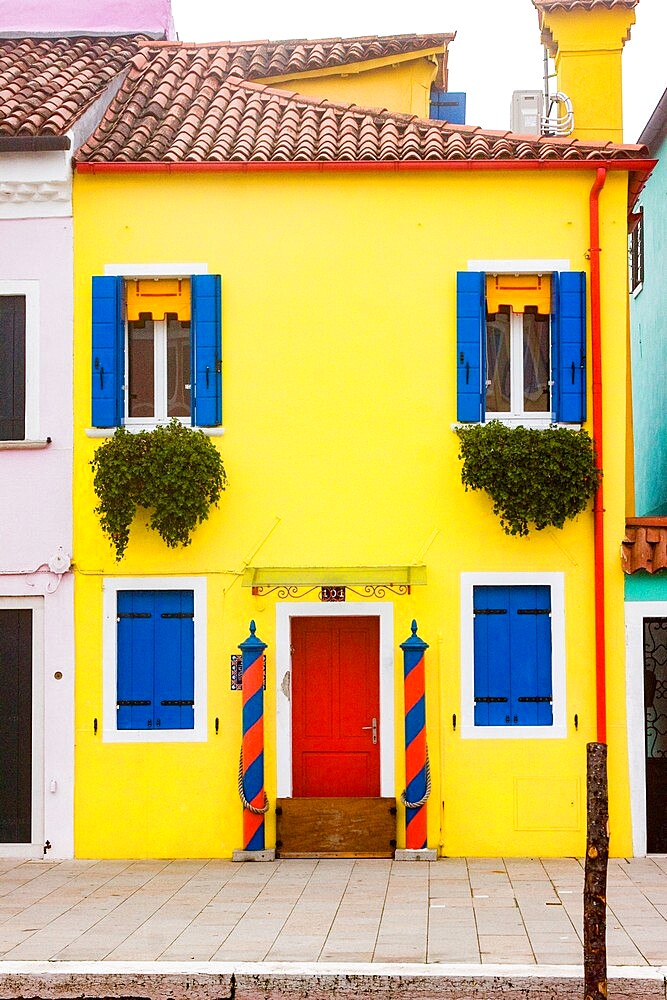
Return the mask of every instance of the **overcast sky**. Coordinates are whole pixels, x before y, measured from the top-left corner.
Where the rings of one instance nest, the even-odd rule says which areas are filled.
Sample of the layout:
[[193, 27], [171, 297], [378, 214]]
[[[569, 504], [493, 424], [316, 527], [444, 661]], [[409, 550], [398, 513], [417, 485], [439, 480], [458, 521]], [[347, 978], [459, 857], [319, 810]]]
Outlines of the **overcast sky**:
[[[509, 109], [513, 90], [543, 89], [543, 51], [539, 39], [538, 16], [530, 0], [328, 0], [248, 0], [228, 4], [226, 0], [171, 0], [178, 35], [184, 41], [206, 41], [304, 38], [434, 32], [458, 32], [449, 53], [449, 89], [467, 92], [467, 123], [488, 128], [509, 129]], [[641, 0], [636, 10], [637, 21], [624, 51], [624, 141], [635, 142], [667, 85], [665, 42], [667, 34], [667, 0]]]

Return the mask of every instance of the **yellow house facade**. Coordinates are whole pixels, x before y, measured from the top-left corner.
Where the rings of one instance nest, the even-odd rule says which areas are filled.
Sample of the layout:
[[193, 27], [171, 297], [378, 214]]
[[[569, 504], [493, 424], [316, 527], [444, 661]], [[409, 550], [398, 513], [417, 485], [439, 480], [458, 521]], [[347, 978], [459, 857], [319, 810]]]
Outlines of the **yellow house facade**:
[[[608, 741], [612, 853], [631, 854], [622, 626], [623, 580], [617, 553], [625, 517], [626, 225], [629, 191], [648, 168], [639, 148], [511, 136], [280, 93], [277, 86], [223, 78], [215, 95], [207, 89], [218, 51], [147, 45], [97, 133], [77, 156], [75, 180], [75, 541], [77, 670], [75, 851], [79, 857], [212, 857], [321, 854], [574, 855], [585, 849], [585, 744]], [[119, 425], [138, 431], [168, 420], [177, 379], [189, 400], [179, 419], [201, 429], [223, 458], [229, 485], [185, 548], [168, 549], [139, 511], [120, 562], [99, 524], [90, 461]], [[521, 537], [504, 534], [487, 494], [463, 489], [456, 427], [500, 420], [549, 432], [552, 424], [593, 431], [594, 413], [604, 460], [604, 517], [587, 509], [569, 522]], [[580, 413], [566, 406], [564, 335], [556, 342], [557, 299], [578, 298], [581, 348], [576, 367]], [[210, 305], [216, 354], [200, 365], [198, 325]], [[542, 348], [529, 348], [514, 329], [516, 316], [537, 316]], [[478, 360], [466, 336], [466, 294], [477, 288]], [[162, 671], [176, 656], [186, 686], [166, 693]], [[190, 373], [173, 369], [183, 336], [192, 347]], [[313, 842], [310, 806], [330, 824]], [[493, 330], [508, 347], [505, 362], [491, 352]], [[244, 689], [252, 661], [261, 665], [252, 696]], [[529, 659], [534, 688], [514, 690]], [[541, 367], [539, 390], [530, 397], [527, 370]], [[476, 380], [478, 415], [461, 398]], [[367, 844], [359, 830], [376, 823], [383, 831]], [[216, 398], [204, 417], [204, 379]], [[423, 825], [423, 838], [405, 831], [411, 821]], [[180, 281], [183, 301], [164, 299]], [[130, 300], [137, 290], [148, 297], [132, 311]], [[175, 87], [159, 116], [162, 88]], [[149, 395], [148, 413], [133, 400]], [[499, 662], [506, 680], [493, 687]], [[176, 85], [165, 70], [180, 65]], [[237, 660], [245, 641], [242, 682]]]

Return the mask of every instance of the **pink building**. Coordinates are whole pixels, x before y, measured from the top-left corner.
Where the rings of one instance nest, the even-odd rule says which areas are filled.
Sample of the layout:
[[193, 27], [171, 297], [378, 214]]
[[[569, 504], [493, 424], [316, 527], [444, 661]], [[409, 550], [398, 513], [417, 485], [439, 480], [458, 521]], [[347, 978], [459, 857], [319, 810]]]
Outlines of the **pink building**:
[[141, 33], [156, 38], [172, 39], [176, 37], [170, 4], [170, 0], [78, 0], [59, 0], [55, 3], [44, 0], [0, 0], [0, 37], [12, 35], [40, 36], [79, 35], [91, 34], [100, 35], [115, 35]]
[[34, 0], [0, 0], [0, 717], [4, 722], [0, 742], [0, 856], [69, 858], [73, 853], [74, 690], [73, 585], [70, 564], [72, 545], [72, 425], [73, 245], [71, 157], [93, 130], [117, 90], [124, 71], [140, 45], [137, 33], [159, 38], [174, 37], [169, 0], [61, 0], [56, 4]]

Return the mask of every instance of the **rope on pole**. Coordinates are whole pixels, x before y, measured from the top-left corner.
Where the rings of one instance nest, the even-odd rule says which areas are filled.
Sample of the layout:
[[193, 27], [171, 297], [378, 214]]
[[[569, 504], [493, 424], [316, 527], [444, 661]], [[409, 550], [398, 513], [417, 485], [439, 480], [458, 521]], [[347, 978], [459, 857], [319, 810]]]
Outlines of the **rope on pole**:
[[417, 809], [425, 805], [431, 793], [431, 782], [430, 759], [427, 745], [426, 751], [425, 774], [426, 772], [426, 788], [425, 793], [419, 801], [415, 802], [411, 802], [406, 799], [406, 795], [407, 789], [402, 792], [400, 798], [405, 807], [409, 809]]
[[243, 749], [241, 745], [239, 757], [238, 780], [237, 784], [239, 797], [242, 803], [243, 808], [256, 815], [262, 815], [269, 811], [269, 799], [264, 790], [264, 806], [260, 808], [254, 806], [245, 798], [244, 781], [243, 758]]

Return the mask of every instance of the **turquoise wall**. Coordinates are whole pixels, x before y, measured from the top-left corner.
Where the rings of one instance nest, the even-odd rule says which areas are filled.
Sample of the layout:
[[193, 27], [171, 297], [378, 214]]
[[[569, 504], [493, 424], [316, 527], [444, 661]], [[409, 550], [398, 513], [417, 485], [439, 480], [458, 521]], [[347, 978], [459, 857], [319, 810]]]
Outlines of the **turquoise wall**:
[[633, 427], [634, 434], [635, 516], [667, 515], [667, 336], [665, 296], [665, 277], [667, 270], [667, 139], [658, 149], [660, 160], [637, 203], [644, 209], [644, 280], [642, 290], [630, 298]]
[[667, 601], [667, 571], [661, 572], [654, 575], [641, 571], [625, 577], [625, 601], [637, 602], [654, 601]]

